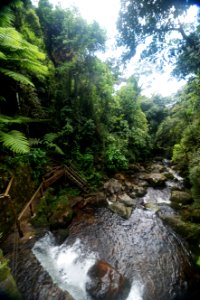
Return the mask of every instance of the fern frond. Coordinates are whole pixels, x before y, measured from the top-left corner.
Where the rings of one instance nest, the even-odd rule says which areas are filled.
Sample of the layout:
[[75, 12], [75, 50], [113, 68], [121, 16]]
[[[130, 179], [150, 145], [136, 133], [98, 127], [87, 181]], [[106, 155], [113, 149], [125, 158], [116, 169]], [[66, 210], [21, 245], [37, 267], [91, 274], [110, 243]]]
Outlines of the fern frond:
[[64, 155], [64, 152], [62, 150], [57, 144], [53, 143], [49, 143], [47, 146], [47, 148], [52, 149], [56, 152], [55, 153], [62, 155]]
[[57, 137], [58, 139], [58, 134], [56, 133], [49, 133], [45, 135], [44, 138], [44, 142], [50, 143], [53, 142]]
[[0, 27], [0, 41], [1, 47], [5, 47], [11, 49], [23, 49], [22, 41], [23, 41], [22, 35], [14, 28], [12, 27]]
[[29, 139], [29, 142], [30, 146], [37, 146], [41, 144], [41, 140], [36, 138], [33, 138]]
[[34, 84], [28, 79], [29, 78], [19, 73], [6, 69], [0, 67], [0, 72], [3, 73], [3, 74], [8, 76], [16, 81], [18, 81], [22, 83], [22, 84], [34, 86]]
[[12, 24], [14, 20], [14, 16], [12, 12], [11, 13], [11, 9], [7, 6], [5, 6], [1, 9], [0, 14], [0, 26], [5, 27], [11, 26], [11, 24]]
[[27, 70], [36, 74], [47, 75], [48, 71], [48, 68], [46, 66], [42, 65], [39, 63], [34, 62], [26, 59], [21, 59], [20, 62], [20, 64], [22, 68]]
[[4, 53], [0, 51], [0, 59], [5, 60], [7, 59], [5, 54]]
[[0, 123], [8, 124], [13, 123], [21, 124], [26, 123], [35, 122], [38, 121], [31, 118], [22, 116], [18, 116], [12, 117], [4, 115], [0, 115]]
[[24, 135], [24, 134], [18, 131], [14, 130], [7, 133], [1, 131], [0, 134], [0, 141], [4, 146], [5, 147], [16, 153], [22, 154], [30, 151], [29, 143], [27, 139]]
[[42, 52], [39, 50], [37, 46], [31, 44], [25, 40], [23, 39], [21, 44], [23, 48], [24, 54], [26, 54], [29, 58], [31, 55], [34, 59], [43, 60], [46, 58], [46, 55]]

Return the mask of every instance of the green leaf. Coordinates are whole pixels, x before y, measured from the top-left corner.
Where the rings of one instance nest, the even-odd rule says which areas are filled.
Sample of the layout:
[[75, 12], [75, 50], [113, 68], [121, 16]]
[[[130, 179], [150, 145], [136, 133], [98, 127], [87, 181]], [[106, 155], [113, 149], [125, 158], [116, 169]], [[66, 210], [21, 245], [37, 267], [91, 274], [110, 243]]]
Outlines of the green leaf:
[[30, 150], [29, 143], [27, 139], [24, 135], [24, 134], [18, 131], [14, 130], [7, 133], [1, 131], [0, 134], [0, 142], [2, 142], [5, 147], [16, 153], [22, 154], [24, 153], [28, 153]]
[[1, 68], [0, 67], [0, 72], [3, 73], [3, 74], [8, 76], [15, 80], [20, 82], [26, 85], [29, 85], [34, 86], [34, 84], [28, 79], [29, 78], [21, 74], [7, 69]]

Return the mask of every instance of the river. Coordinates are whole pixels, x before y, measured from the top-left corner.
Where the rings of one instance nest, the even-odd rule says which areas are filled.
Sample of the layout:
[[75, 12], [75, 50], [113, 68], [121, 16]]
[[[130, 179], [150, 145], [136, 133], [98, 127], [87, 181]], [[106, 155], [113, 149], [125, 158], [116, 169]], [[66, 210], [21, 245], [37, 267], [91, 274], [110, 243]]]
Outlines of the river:
[[[54, 236], [50, 232], [36, 242], [32, 250], [34, 254], [40, 262], [43, 267], [49, 274], [55, 283], [63, 290], [67, 290], [75, 300], [89, 300], [94, 299], [86, 292], [86, 285], [89, 280], [87, 272], [99, 259], [107, 262], [128, 280], [130, 288], [126, 294], [119, 300], [164, 300], [181, 299], [188, 287], [188, 281], [192, 271], [190, 256], [184, 241], [169, 228], [162, 221], [154, 211], [139, 207], [132, 211], [131, 217], [127, 220], [112, 212], [106, 208], [97, 208], [84, 212], [81, 219], [74, 219], [69, 228], [69, 236], [63, 244], [58, 245]], [[169, 207], [170, 192], [171, 186], [177, 183], [168, 180], [166, 187], [162, 189], [148, 188], [147, 193], [143, 198], [144, 203], [152, 202], [157, 204], [168, 213], [173, 214], [173, 210]]]

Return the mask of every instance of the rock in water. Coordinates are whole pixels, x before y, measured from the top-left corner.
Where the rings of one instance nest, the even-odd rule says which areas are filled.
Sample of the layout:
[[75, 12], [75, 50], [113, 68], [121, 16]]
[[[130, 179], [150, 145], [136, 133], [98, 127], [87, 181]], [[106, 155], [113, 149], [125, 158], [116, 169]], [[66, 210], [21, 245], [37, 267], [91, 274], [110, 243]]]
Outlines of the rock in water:
[[[127, 294], [125, 291], [125, 286], [127, 282], [123, 276], [115, 269], [109, 264], [106, 262], [102, 260], [100, 260], [95, 263], [89, 270], [87, 276], [88, 274], [89, 279], [87, 283], [86, 284], [86, 289], [87, 291], [93, 299], [100, 300], [100, 299], [107, 300], [116, 300], [120, 298], [120, 299], [124, 299], [123, 294], [126, 298]], [[127, 289], [128, 291], [128, 286]]]

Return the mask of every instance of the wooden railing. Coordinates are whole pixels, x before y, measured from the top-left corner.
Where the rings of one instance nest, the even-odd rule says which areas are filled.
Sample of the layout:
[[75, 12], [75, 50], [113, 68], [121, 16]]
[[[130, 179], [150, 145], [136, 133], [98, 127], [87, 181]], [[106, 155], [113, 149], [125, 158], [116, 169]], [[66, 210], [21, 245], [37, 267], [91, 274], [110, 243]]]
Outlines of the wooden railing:
[[18, 231], [20, 237], [23, 237], [23, 233], [20, 226], [20, 221], [18, 219], [16, 210], [15, 205], [9, 193], [12, 185], [13, 184], [14, 176], [12, 176], [5, 191], [1, 196], [1, 198], [7, 199], [8, 200], [8, 204], [10, 207], [14, 216], [15, 221]]
[[40, 199], [43, 195], [46, 189], [63, 176], [65, 176], [76, 185], [85, 192], [88, 192], [90, 189], [88, 183], [74, 170], [70, 167], [66, 166], [62, 167], [58, 167], [46, 175], [44, 176], [43, 181], [37, 189], [31, 198], [27, 203], [20, 213], [16, 220], [18, 224], [19, 229], [18, 229], [20, 237], [24, 235], [23, 234], [20, 225], [23, 219], [26, 219], [34, 215], [34, 212], [37, 205]]

